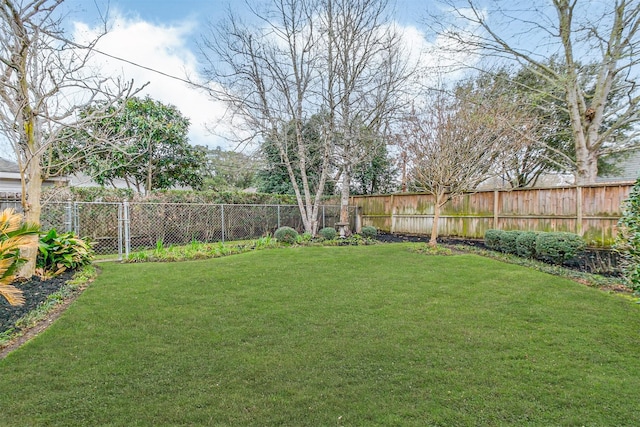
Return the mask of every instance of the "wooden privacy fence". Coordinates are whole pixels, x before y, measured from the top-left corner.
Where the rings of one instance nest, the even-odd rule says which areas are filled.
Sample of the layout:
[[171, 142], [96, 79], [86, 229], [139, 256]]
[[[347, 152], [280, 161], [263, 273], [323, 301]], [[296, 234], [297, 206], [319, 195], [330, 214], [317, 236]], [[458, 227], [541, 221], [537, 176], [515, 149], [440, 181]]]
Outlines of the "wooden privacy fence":
[[[487, 229], [546, 231], [564, 231], [576, 233], [584, 237], [590, 246], [609, 247], [614, 243], [617, 223], [621, 215], [621, 203], [627, 198], [634, 182], [581, 186], [480, 191], [456, 197], [443, 206], [438, 224], [439, 235], [481, 239]], [[383, 231], [394, 233], [419, 234], [429, 234], [433, 223], [434, 197], [430, 195], [413, 193], [369, 196], [355, 196], [351, 198], [351, 205], [358, 206], [362, 225], [374, 226]]]

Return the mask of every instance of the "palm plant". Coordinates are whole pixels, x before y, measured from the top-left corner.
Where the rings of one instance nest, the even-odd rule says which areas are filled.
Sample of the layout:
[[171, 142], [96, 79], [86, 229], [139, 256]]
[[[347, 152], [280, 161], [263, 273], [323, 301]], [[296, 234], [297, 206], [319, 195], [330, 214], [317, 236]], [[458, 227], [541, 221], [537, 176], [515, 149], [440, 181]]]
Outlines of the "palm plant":
[[6, 209], [0, 213], [0, 295], [5, 298], [10, 305], [22, 305], [24, 302], [22, 291], [11, 284], [17, 275], [19, 267], [27, 260], [20, 256], [21, 249], [26, 248], [37, 248], [38, 244], [38, 239], [33, 237], [38, 235], [39, 230], [39, 226], [34, 224], [24, 223], [22, 214], [17, 213], [12, 209]]

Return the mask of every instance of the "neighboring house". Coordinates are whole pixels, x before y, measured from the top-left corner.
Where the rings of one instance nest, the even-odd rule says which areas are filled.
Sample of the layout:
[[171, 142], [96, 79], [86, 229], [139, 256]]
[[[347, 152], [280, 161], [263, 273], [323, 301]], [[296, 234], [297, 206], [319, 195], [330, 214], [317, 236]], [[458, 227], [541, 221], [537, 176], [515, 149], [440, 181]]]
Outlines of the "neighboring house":
[[[21, 193], [22, 191], [20, 172], [18, 165], [13, 161], [0, 157], [0, 193]], [[68, 178], [64, 177], [46, 179], [43, 183], [43, 187], [58, 186], [63, 186], [68, 185]]]
[[630, 181], [634, 181], [640, 177], [640, 149], [632, 152], [626, 157], [618, 161], [617, 165], [620, 169], [620, 173], [613, 176], [603, 176], [597, 178], [597, 182], [607, 182]]
[[[101, 185], [97, 183], [89, 176], [81, 172], [79, 172], [69, 176], [69, 185], [72, 187], [100, 187]], [[129, 187], [124, 179], [115, 179], [112, 186], [111, 183], [105, 187], [110, 188], [114, 188], [125, 189]]]

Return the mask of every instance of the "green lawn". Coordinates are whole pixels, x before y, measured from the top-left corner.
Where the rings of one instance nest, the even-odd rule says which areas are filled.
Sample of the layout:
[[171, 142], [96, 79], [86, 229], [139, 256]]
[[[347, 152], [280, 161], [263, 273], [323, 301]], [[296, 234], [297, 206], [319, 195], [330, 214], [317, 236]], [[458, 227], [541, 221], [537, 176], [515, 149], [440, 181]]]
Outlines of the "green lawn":
[[611, 426], [640, 425], [640, 374], [640, 307], [624, 299], [559, 278], [473, 255], [434, 257], [409, 252], [404, 244], [360, 247], [315, 247], [266, 250], [217, 259], [179, 263], [101, 264], [102, 274], [50, 329], [0, 362], [0, 426], [55, 425], [117, 426], [212, 425], [298, 426], [553, 425]]

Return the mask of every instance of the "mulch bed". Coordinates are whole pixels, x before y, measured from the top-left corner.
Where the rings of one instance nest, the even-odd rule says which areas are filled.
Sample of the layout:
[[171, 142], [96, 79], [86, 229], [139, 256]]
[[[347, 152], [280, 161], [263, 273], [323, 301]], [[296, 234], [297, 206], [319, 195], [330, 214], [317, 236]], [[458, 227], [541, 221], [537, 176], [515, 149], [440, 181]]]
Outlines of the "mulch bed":
[[35, 276], [28, 280], [23, 280], [12, 283], [17, 287], [22, 290], [25, 302], [22, 306], [12, 306], [8, 304], [4, 298], [0, 297], [0, 333], [12, 328], [15, 326], [15, 322], [23, 316], [36, 308], [51, 294], [56, 292], [69, 280], [73, 277], [74, 271], [67, 271], [58, 276], [45, 280], [40, 279], [39, 277]]
[[[591, 248], [587, 248], [579, 257], [564, 264], [563, 266], [578, 271], [595, 274], [600, 274], [606, 276], [619, 277], [621, 274], [618, 267], [619, 263], [619, 255], [615, 252], [610, 250]], [[378, 241], [391, 243], [410, 242], [422, 242], [426, 243], [430, 240], [429, 236], [419, 235], [412, 235], [381, 233], [379, 232], [376, 237]], [[465, 245], [488, 250], [482, 239], [470, 239], [450, 237], [437, 238], [438, 244], [451, 245]]]

